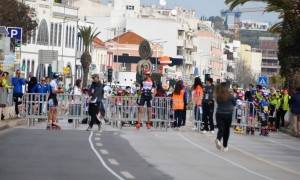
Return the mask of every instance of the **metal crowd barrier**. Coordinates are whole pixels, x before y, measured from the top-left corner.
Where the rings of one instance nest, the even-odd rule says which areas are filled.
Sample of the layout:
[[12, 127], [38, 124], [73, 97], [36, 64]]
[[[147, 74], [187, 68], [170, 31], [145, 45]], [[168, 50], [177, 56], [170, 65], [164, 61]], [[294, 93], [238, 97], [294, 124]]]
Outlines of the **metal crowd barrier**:
[[[88, 116], [86, 112], [86, 105], [87, 105], [85, 96], [78, 95], [62, 94], [57, 94], [58, 105], [57, 116], [57, 120], [66, 119], [73, 119], [73, 128], [78, 128], [80, 120], [87, 118]], [[48, 100], [49, 94], [44, 93], [38, 94], [40, 93], [25, 93], [22, 98], [22, 105], [21, 114], [27, 119], [29, 127], [35, 125], [35, 121], [43, 119], [46, 120], [48, 119], [48, 115], [49, 109]]]
[[[245, 133], [247, 128], [259, 128], [260, 124], [258, 120], [258, 115], [259, 111], [257, 107], [255, 106], [253, 102], [252, 102], [237, 100], [237, 104], [234, 109], [232, 124], [234, 126], [239, 126]], [[238, 124], [238, 119], [241, 122], [239, 123]]]
[[[117, 126], [121, 129], [123, 125], [134, 125], [134, 122], [136, 122], [138, 117], [138, 110], [139, 106], [137, 103], [137, 97], [131, 96], [111, 96], [113, 97], [108, 97], [104, 100], [105, 114], [106, 118], [112, 122], [113, 126]], [[159, 127], [162, 129], [164, 126], [167, 131], [168, 124], [172, 123], [171, 122], [170, 116], [173, 112], [171, 108], [171, 97], [154, 97], [151, 102], [151, 115], [150, 120], [154, 128]], [[142, 116], [141, 121], [144, 125], [147, 121], [147, 108], [145, 103]]]

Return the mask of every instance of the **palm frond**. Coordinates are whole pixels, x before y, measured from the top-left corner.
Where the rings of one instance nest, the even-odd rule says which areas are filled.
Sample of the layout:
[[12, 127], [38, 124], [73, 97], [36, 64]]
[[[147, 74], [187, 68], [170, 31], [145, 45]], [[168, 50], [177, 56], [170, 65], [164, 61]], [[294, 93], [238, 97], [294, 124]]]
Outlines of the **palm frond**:
[[88, 27], [82, 26], [78, 26], [78, 28], [80, 32], [83, 39], [83, 42], [85, 47], [85, 51], [87, 51], [88, 50], [90, 45], [96, 36], [100, 34], [102, 32], [96, 32], [97, 28], [92, 32], [92, 28], [90, 26]]
[[269, 31], [270, 32], [274, 34], [281, 34], [283, 25], [283, 22], [278, 22], [280, 23], [277, 23], [270, 28]]

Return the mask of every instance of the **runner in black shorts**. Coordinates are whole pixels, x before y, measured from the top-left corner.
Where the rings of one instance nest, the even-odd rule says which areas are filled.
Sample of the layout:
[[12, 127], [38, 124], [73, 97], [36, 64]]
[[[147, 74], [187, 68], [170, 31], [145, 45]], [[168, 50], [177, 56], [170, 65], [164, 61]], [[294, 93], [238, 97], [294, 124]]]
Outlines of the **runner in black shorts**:
[[136, 128], [138, 128], [142, 125], [140, 123], [145, 103], [147, 103], [147, 129], [150, 129], [151, 125], [150, 126], [151, 108], [151, 101], [154, 96], [155, 96], [156, 92], [156, 88], [155, 84], [150, 77], [151, 72], [149, 71], [151, 70], [145, 70], [144, 73], [145, 78], [141, 84], [140, 91], [139, 89], [138, 96], [141, 97], [137, 99], [140, 99], [139, 103], [138, 122], [136, 125]]

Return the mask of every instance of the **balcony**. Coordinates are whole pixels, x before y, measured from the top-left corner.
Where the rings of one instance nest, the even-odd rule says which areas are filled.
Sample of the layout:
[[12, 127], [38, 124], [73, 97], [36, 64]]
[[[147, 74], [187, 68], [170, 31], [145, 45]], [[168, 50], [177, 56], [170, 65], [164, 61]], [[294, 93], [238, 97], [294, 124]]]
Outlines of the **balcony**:
[[277, 63], [268, 63], [262, 62], [261, 65], [262, 68], [277, 68], [275, 69], [280, 68], [280, 65]]
[[177, 42], [177, 46], [183, 47], [184, 45], [184, 40], [182, 39], [178, 39]]

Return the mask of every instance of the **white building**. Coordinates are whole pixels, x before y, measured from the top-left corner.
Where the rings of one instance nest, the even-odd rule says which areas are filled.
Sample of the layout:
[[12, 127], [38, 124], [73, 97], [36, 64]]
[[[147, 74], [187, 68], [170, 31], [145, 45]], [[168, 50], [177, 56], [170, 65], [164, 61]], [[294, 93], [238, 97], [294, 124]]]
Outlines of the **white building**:
[[[65, 81], [66, 84], [72, 82], [73, 76], [75, 71], [76, 57], [77, 34], [78, 32], [77, 28], [78, 22], [78, 8], [66, 4], [54, 3], [54, 0], [42, 0], [28, 1], [22, 1], [36, 10], [38, 22], [38, 28], [33, 32], [33, 36], [28, 38], [26, 45], [22, 45], [21, 50], [21, 69], [26, 78], [31, 71], [39, 78], [42, 76], [47, 76], [48, 67], [51, 63], [54, 72], [63, 72], [64, 67], [70, 67], [70, 76], [66, 76]], [[47, 55], [43, 54], [46, 52]]]
[[194, 26], [194, 22], [201, 21], [195, 17], [195, 11], [188, 11], [184, 10], [179, 7], [175, 7], [175, 9], [164, 9], [157, 7], [142, 7], [140, 4], [140, 0], [115, 0], [114, 3], [110, 3], [106, 6], [107, 10], [111, 10], [109, 17], [106, 11], [100, 14], [98, 13], [93, 13], [97, 7], [99, 11], [105, 8], [98, 2], [89, 2], [82, 0], [75, 1], [72, 5], [80, 7], [82, 2], [93, 3], [95, 6], [88, 9], [79, 9], [79, 13], [81, 18], [94, 23], [94, 27], [98, 27], [102, 33], [100, 34], [99, 38], [105, 41], [121, 34], [129, 30], [142, 36], [149, 40], [154, 40], [153, 43], [161, 43], [164, 47], [164, 55], [174, 58], [180, 58], [183, 63], [183, 66], [171, 67], [173, 68], [177, 68], [178, 76], [183, 74], [182, 72], [189, 74], [193, 74], [193, 68], [196, 64], [191, 54], [196, 48], [193, 44], [193, 34], [197, 27], [197, 22]]

